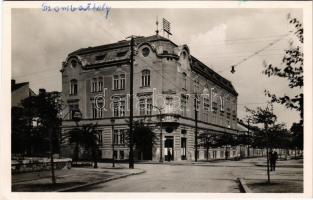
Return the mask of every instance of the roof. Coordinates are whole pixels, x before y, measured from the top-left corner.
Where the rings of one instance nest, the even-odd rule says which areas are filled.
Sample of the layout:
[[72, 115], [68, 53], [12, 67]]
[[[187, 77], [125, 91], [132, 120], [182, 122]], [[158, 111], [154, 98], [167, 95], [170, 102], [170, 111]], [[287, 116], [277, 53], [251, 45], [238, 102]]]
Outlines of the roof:
[[192, 58], [192, 63], [191, 65], [192, 69], [196, 71], [210, 80], [221, 87], [226, 89], [227, 90], [231, 93], [237, 96], [238, 94], [234, 88], [231, 82], [220, 75], [203, 63], [197, 59], [193, 56], [191, 56]]
[[[128, 47], [130, 46], [130, 41], [128, 40], [121, 40], [121, 41], [114, 43], [98, 46], [93, 47], [83, 48], [77, 50], [69, 54], [69, 56], [74, 55], [81, 55], [96, 52], [104, 50], [119, 49], [117, 48]], [[140, 36], [138, 37], [134, 37], [134, 40], [135, 44], [138, 44], [146, 42], [165, 41], [169, 42], [176, 46], [178, 46], [170, 40], [159, 35], [154, 35], [152, 36], [144, 37]]]
[[24, 86], [29, 84], [29, 82], [21, 82], [23, 83], [13, 84], [11, 86], [11, 92], [12, 92]]
[[[83, 64], [85, 68], [92, 67], [92, 68], [104, 66], [114, 64], [121, 64], [128, 61], [130, 56], [130, 40], [123, 40], [118, 42], [94, 47], [82, 48], [70, 53], [68, 56], [78, 56]], [[197, 59], [193, 56], [191, 56], [191, 68], [195, 71], [202, 75], [216, 84], [225, 89], [231, 93], [236, 96], [238, 95], [231, 82], [220, 75], [211, 69], [206, 65]], [[153, 35], [146, 37], [135, 37], [134, 40], [135, 44], [141, 44], [147, 42], [153, 42], [162, 41], [171, 43], [175, 47], [179, 46], [170, 40], [159, 35]], [[84, 56], [89, 54], [95, 54], [95, 58]]]

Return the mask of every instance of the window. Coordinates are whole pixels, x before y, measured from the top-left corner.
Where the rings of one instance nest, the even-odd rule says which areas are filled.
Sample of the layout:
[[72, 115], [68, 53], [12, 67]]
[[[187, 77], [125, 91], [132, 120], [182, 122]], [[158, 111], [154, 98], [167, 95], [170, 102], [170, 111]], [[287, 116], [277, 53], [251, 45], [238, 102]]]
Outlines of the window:
[[145, 115], [145, 99], [140, 99], [139, 101], [139, 105], [140, 115]]
[[150, 85], [150, 71], [148, 70], [143, 70], [142, 73], [142, 87], [149, 87]]
[[181, 106], [182, 116], [186, 116], [187, 110], [187, 97], [185, 96], [181, 96]]
[[92, 117], [93, 119], [97, 118], [97, 110], [96, 106], [94, 102], [92, 102]]
[[77, 88], [78, 90], [77, 80], [76, 79], [72, 79], [70, 82], [70, 95], [77, 95]]
[[184, 71], [182, 74], [183, 78], [183, 88], [186, 89], [187, 89], [187, 75]]
[[123, 100], [124, 101], [120, 101], [119, 104], [119, 116], [125, 116], [125, 101]]
[[146, 98], [143, 98], [139, 99], [139, 114], [142, 115], [151, 115], [152, 113], [152, 98], [144, 97]]
[[127, 51], [122, 51], [117, 53], [117, 57], [122, 57], [126, 55]]
[[76, 60], [72, 60], [71, 63], [71, 67], [74, 68], [77, 66], [77, 61]]
[[119, 153], [119, 159], [122, 160], [124, 159], [124, 151], [122, 150], [119, 151], [120, 155]]
[[118, 144], [118, 140], [119, 130], [114, 130], [113, 137], [113, 144]]
[[220, 110], [223, 111], [224, 111], [224, 101], [223, 97], [220, 97]]
[[203, 101], [203, 120], [206, 122], [208, 122], [209, 118], [208, 119], [210, 105], [210, 101], [208, 95], [206, 96], [204, 96]]
[[73, 117], [74, 111], [79, 110], [78, 104], [73, 104], [69, 105], [69, 119], [73, 119]]
[[113, 115], [114, 117], [118, 117], [119, 116], [118, 107], [118, 102], [113, 102]]
[[120, 77], [120, 89], [125, 89], [125, 74], [121, 74]]
[[194, 92], [196, 93], [200, 91], [199, 78], [200, 77], [195, 77], [194, 84]]
[[125, 143], [126, 130], [122, 129], [115, 129], [113, 135], [113, 143], [117, 145], [124, 145]]
[[126, 105], [125, 100], [121, 99], [116, 99], [114, 100], [113, 101], [113, 115], [114, 117], [118, 117], [125, 116]]
[[97, 118], [102, 118], [103, 116], [103, 102], [98, 102], [98, 107], [96, 107], [97, 111]]
[[152, 100], [153, 99], [149, 98], [148, 97], [146, 107], [147, 111], [146, 109], [147, 112], [146, 113], [147, 115], [151, 115], [152, 113]]
[[118, 75], [114, 75], [113, 78], [113, 90], [118, 90], [119, 88], [119, 76]]
[[146, 57], [149, 55], [150, 51], [148, 47], [146, 47], [142, 49], [142, 54], [145, 58]]
[[95, 57], [95, 60], [98, 61], [103, 60], [105, 58], [106, 54], [102, 55], [99, 55]]
[[96, 92], [97, 90], [97, 79], [95, 78], [93, 78], [91, 84], [91, 92]]
[[113, 90], [124, 90], [125, 88], [126, 83], [125, 74], [122, 74], [118, 75], [114, 75], [113, 78]]
[[98, 91], [101, 92], [103, 91], [103, 79], [104, 78], [100, 77], [98, 79]]

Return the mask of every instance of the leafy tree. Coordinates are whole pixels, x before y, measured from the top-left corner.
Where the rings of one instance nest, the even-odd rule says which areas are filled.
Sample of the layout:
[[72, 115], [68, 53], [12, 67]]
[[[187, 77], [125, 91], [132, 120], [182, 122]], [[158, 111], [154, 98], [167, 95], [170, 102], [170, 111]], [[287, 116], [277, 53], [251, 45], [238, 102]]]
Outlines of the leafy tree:
[[75, 128], [69, 132], [69, 139], [70, 143], [75, 143], [74, 154], [74, 159], [77, 161], [79, 158], [79, 147], [82, 147], [91, 150], [92, 157], [94, 162], [94, 168], [97, 168], [98, 156], [99, 133], [97, 130], [98, 125], [96, 124], [84, 124], [79, 128]]
[[[302, 89], [303, 85], [303, 51], [302, 47], [303, 43], [303, 28], [302, 24], [299, 20], [295, 18], [289, 19], [289, 23], [294, 26], [294, 33], [298, 39], [298, 43], [296, 44], [293, 43], [288, 50], [285, 51], [285, 54], [282, 60], [282, 66], [274, 66], [271, 64], [265, 64], [263, 73], [269, 77], [275, 76], [286, 79], [289, 81], [288, 85], [291, 89], [296, 88]], [[265, 90], [265, 94], [270, 97], [272, 102], [275, 102], [284, 105], [288, 108], [295, 109], [300, 112], [301, 124], [303, 123], [303, 91], [292, 97], [286, 95], [279, 97], [274, 94], [271, 94], [269, 90]]]
[[[134, 121], [133, 128], [133, 133], [134, 137], [133, 140], [135, 148], [137, 152], [142, 152], [143, 154], [144, 159], [151, 159], [152, 157], [152, 148], [154, 144], [156, 144], [157, 137], [155, 132], [152, 131], [152, 127], [151, 127], [144, 122], [144, 118], [143, 120], [140, 120]], [[125, 138], [128, 144], [129, 142], [129, 131]]]
[[302, 150], [303, 148], [303, 124], [299, 123], [293, 123], [292, 127], [290, 129], [292, 138], [291, 139], [291, 145], [294, 149], [298, 150], [296, 149]]
[[[58, 142], [59, 144], [58, 136], [59, 130], [61, 123], [61, 119], [59, 115], [60, 111], [61, 111], [62, 105], [59, 92], [51, 92], [47, 93], [44, 89], [40, 89], [38, 96], [31, 96], [27, 98], [22, 101], [22, 105], [25, 109], [27, 118], [28, 118], [29, 132], [35, 133], [37, 132], [38, 139], [45, 138], [49, 141], [49, 145], [50, 159], [52, 184], [56, 183], [54, 172], [53, 152], [54, 153], [59, 151]], [[33, 119], [36, 119], [39, 127], [32, 127], [31, 123]], [[35, 146], [41, 146], [40, 140], [36, 140]]]
[[253, 110], [246, 107], [246, 111], [251, 114], [250, 115], [249, 118], [251, 119], [253, 124], [261, 124], [265, 127], [261, 130], [261, 134], [263, 131], [263, 136], [266, 136], [266, 142], [265, 140], [266, 145], [267, 155], [267, 167], [268, 183], [270, 183], [269, 161], [269, 148], [271, 148], [270, 144], [270, 133], [269, 126], [274, 124], [277, 119], [277, 116], [273, 114], [272, 109], [268, 108], [270, 107], [268, 106], [265, 108], [257, 107], [256, 110]]
[[32, 140], [31, 140], [28, 129], [29, 125], [28, 120], [25, 113], [25, 109], [21, 107], [12, 107], [11, 112], [11, 123], [12, 131], [11, 142], [12, 154], [19, 154], [23, 156], [30, 152], [30, 145]]

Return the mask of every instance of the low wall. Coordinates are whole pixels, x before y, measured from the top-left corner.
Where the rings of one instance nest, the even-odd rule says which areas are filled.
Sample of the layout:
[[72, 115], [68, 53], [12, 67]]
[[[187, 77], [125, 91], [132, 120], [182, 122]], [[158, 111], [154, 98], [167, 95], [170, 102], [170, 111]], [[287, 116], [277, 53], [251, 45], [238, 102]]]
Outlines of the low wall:
[[[51, 168], [50, 162], [50, 158], [43, 158], [37, 159], [39, 158], [34, 159], [30, 158], [29, 159], [17, 160], [12, 160], [11, 167], [11, 172], [14, 173], [33, 172], [37, 171], [41, 171], [50, 170]], [[63, 158], [65, 159], [54, 159], [54, 169], [70, 169], [72, 165], [72, 159], [68, 158]]]

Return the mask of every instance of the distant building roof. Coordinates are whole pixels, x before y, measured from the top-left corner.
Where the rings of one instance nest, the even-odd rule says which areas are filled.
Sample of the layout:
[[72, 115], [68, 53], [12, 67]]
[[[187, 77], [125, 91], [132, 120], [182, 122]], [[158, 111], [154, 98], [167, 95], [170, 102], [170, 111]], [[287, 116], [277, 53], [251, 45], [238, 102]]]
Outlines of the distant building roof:
[[13, 79], [12, 81], [11, 79], [11, 92], [12, 92], [24, 86], [29, 84], [29, 82], [15, 83], [17, 82]]

